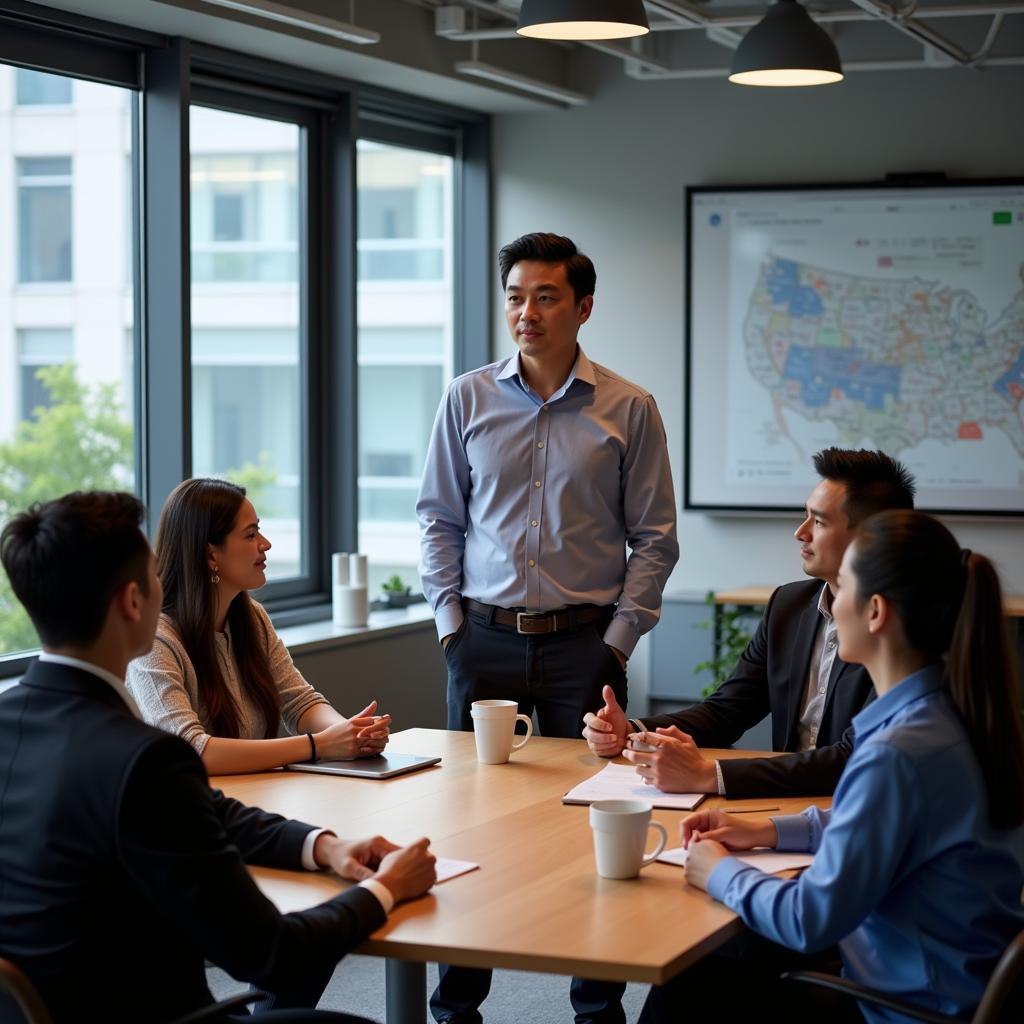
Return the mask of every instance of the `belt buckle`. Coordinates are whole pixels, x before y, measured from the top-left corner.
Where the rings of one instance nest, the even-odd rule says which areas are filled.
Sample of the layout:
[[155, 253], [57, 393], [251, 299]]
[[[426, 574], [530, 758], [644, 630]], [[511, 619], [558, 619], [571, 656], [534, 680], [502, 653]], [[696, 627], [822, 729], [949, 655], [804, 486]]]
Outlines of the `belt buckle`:
[[[516, 629], [518, 634], [525, 635], [550, 633], [552, 631], [550, 618], [547, 614], [524, 612], [516, 612]], [[543, 628], [536, 629], [530, 628], [524, 628], [524, 623], [532, 623]]]

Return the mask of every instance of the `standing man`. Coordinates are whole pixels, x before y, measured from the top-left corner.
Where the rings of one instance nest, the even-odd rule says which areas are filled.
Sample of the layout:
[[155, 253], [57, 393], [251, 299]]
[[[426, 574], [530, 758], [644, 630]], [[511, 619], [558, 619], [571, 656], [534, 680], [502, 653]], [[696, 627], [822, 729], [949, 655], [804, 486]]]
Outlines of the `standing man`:
[[[585, 713], [600, 703], [602, 684], [608, 683], [622, 707], [626, 700], [626, 663], [638, 640], [659, 618], [663, 587], [678, 557], [675, 504], [663, 425], [651, 394], [588, 359], [576, 341], [579, 329], [591, 316], [596, 276], [592, 262], [568, 238], [542, 233], [522, 236], [499, 251], [499, 265], [508, 327], [519, 354], [456, 378], [445, 392], [435, 423], [417, 507], [422, 533], [422, 586], [433, 608], [448, 667], [448, 728], [471, 730], [470, 704], [479, 699], [513, 699], [527, 715], [536, 710], [542, 734], [578, 737]], [[489, 990], [490, 972], [441, 968], [441, 982], [430, 1003], [436, 1020], [473, 1024], [482, 1020], [478, 1008]], [[619, 1022], [623, 1015], [579, 994], [590, 983], [573, 982], [577, 1021]]]
[[[773, 594], [755, 634], [730, 677], [706, 700], [686, 710], [630, 723], [611, 689], [606, 691], [604, 708], [586, 715], [583, 735], [595, 753], [610, 757], [622, 753], [646, 780], [668, 792], [707, 792], [732, 797], [826, 794], [833, 792], [852, 749], [852, 719], [876, 694], [865, 668], [841, 661], [831, 609], [841, 559], [860, 522], [878, 511], [913, 508], [914, 481], [903, 465], [883, 452], [829, 448], [814, 455], [814, 468], [822, 479], [807, 499], [804, 519], [795, 532], [805, 573], [813, 579], [782, 585]], [[773, 750], [790, 752], [780, 757], [712, 760], [697, 748], [729, 746], [770, 713]], [[623, 748], [631, 730], [656, 750], [642, 753]]]

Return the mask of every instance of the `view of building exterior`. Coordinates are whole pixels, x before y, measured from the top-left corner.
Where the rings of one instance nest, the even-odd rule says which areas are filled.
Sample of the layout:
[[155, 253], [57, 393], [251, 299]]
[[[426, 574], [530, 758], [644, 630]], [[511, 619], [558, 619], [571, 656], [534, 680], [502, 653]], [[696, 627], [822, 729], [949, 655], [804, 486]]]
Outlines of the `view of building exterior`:
[[[46, 433], [58, 439], [53, 457], [72, 461], [60, 481], [82, 466], [81, 486], [90, 486], [88, 451], [108, 455], [117, 445], [103, 432], [109, 418], [131, 426], [135, 388], [133, 176], [135, 165], [132, 109], [138, 98], [130, 90], [0, 65], [0, 222], [7, 226], [0, 249], [0, 442], [26, 446], [23, 428], [51, 409]], [[306, 568], [301, 523], [305, 491], [303, 442], [300, 235], [306, 228], [302, 189], [303, 129], [295, 124], [196, 106], [191, 112], [192, 474], [224, 476], [247, 484], [270, 541], [269, 577], [284, 579]], [[371, 597], [380, 580], [396, 572], [418, 590], [415, 497], [436, 405], [452, 372], [453, 159], [444, 155], [360, 140], [358, 148], [358, 242], [359, 547], [371, 560]], [[63, 418], [53, 415], [55, 398], [38, 374], [42, 368], [70, 364], [85, 393], [84, 404]], [[117, 450], [109, 486], [134, 487], [134, 454], [127, 440]], [[18, 484], [0, 465], [0, 519], [19, 508]], [[0, 654], [26, 646], [4, 638], [4, 618], [11, 613], [0, 592]], [[38, 480], [25, 501], [41, 497]]]

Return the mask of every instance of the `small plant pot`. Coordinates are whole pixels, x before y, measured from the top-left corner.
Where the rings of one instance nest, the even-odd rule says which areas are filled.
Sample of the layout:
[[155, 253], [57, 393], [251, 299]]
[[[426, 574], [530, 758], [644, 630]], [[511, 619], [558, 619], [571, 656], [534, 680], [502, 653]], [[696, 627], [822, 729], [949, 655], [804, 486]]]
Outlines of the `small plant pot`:
[[406, 608], [411, 602], [411, 594], [408, 588], [404, 592], [388, 591], [384, 591], [383, 596], [386, 607], [391, 608]]

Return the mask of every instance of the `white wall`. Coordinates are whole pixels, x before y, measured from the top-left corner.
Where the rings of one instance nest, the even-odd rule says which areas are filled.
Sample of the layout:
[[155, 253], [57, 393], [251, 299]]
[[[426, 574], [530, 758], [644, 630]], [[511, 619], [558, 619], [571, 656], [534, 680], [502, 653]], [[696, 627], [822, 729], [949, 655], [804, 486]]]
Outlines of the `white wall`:
[[[686, 185], [876, 180], [888, 172], [942, 170], [952, 177], [1024, 175], [1024, 68], [858, 74], [837, 86], [805, 90], [757, 90], [714, 80], [636, 82], [624, 77], [617, 63], [586, 55], [579, 70], [591, 80], [597, 99], [587, 107], [564, 112], [497, 116], [494, 136], [495, 244], [529, 231], [552, 230], [571, 236], [595, 261], [598, 273], [595, 314], [580, 337], [589, 355], [653, 391], [665, 419], [677, 492], [681, 504], [683, 426], [684, 190]], [[785, 581], [801, 575], [789, 519], [725, 517], [688, 513], [680, 517], [681, 556], [669, 589], [710, 588]], [[949, 523], [963, 543], [996, 559], [1008, 590], [1024, 593], [1024, 530], [1018, 521]], [[497, 300], [495, 322], [495, 357], [512, 352]]]

